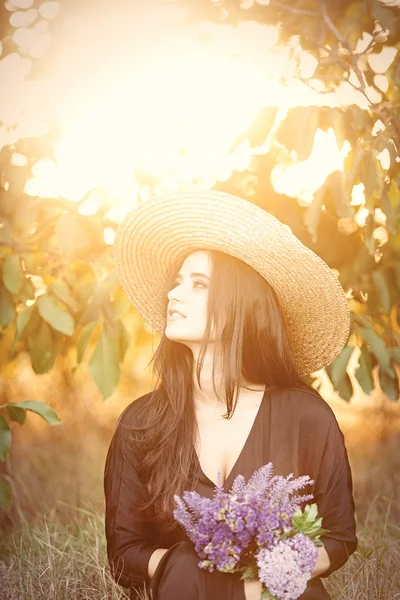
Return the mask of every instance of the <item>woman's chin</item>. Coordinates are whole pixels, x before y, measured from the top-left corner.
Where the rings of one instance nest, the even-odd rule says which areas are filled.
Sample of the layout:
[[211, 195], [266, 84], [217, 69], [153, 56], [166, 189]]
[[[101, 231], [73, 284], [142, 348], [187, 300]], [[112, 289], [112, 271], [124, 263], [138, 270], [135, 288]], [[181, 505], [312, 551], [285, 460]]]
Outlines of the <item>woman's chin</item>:
[[165, 329], [165, 333], [166, 337], [167, 337], [174, 340], [182, 338], [182, 334], [184, 336], [183, 332], [179, 330], [180, 329], [174, 325], [176, 324], [172, 323], [167, 325]]

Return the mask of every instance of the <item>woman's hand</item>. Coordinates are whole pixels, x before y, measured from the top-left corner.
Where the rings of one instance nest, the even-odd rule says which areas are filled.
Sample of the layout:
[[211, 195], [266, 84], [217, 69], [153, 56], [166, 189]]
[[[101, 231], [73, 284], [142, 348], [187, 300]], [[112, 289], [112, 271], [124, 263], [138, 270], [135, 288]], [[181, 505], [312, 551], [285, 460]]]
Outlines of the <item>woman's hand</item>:
[[258, 580], [245, 580], [244, 584], [244, 588], [245, 596], [246, 600], [260, 600], [262, 592], [262, 583]]

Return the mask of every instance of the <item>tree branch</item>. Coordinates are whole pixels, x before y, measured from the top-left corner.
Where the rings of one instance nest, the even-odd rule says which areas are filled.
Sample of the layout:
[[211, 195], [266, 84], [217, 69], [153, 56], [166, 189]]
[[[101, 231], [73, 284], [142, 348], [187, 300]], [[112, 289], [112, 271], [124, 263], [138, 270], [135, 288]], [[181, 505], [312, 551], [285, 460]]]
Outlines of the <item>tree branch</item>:
[[353, 55], [357, 57], [357, 59], [365, 54], [376, 44], [375, 37], [372, 37], [372, 38], [366, 48], [361, 52]]
[[323, 1], [321, 4], [321, 11], [324, 21], [328, 27], [342, 45], [342, 46], [348, 50], [351, 64], [356, 75], [360, 85], [359, 88], [353, 84], [349, 81], [349, 83], [364, 95], [368, 102], [370, 106], [374, 106], [367, 94], [366, 89], [365, 82], [361, 71], [358, 65], [357, 59], [357, 55], [354, 54], [346, 39], [343, 36], [331, 19], [328, 13], [327, 8]]
[[293, 14], [301, 15], [306, 16], [319, 17], [321, 16], [319, 12], [296, 8], [291, 6], [289, 6], [278, 1], [273, 1], [271, 2], [270, 2], [269, 6], [277, 7], [282, 9]]

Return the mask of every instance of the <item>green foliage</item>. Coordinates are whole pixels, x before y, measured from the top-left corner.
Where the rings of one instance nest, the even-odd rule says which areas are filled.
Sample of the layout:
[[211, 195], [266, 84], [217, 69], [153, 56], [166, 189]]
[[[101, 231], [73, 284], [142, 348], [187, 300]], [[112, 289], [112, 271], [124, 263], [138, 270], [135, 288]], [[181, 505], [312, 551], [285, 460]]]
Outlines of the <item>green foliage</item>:
[[388, 349], [381, 337], [370, 327], [360, 327], [356, 330], [362, 337], [367, 344], [371, 349], [372, 353], [374, 354], [380, 365], [380, 366], [388, 375], [393, 377], [395, 374], [393, 369], [390, 364], [391, 360], [390, 354]]
[[18, 422], [22, 425], [25, 421], [26, 417], [26, 411], [31, 411], [43, 418], [49, 425], [57, 425], [61, 423], [61, 421], [54, 410], [45, 403], [41, 401], [33, 400], [26, 400], [14, 403], [10, 402], [5, 405], [10, 419]]
[[360, 385], [365, 393], [369, 395], [373, 389], [374, 385], [373, 384], [372, 372], [373, 364], [372, 357], [365, 345], [362, 345], [360, 350], [359, 365], [355, 371], [355, 376]]
[[289, 152], [295, 151], [299, 159], [303, 161], [309, 158], [314, 142], [314, 138], [318, 125], [318, 120], [319, 116], [317, 111], [312, 107], [298, 107], [289, 110], [285, 119], [279, 128], [276, 135], [277, 141], [285, 146]]
[[56, 338], [50, 326], [46, 322], [41, 321], [37, 331], [31, 334], [28, 338], [28, 346], [31, 355], [33, 370], [38, 374], [42, 374], [47, 372], [54, 366], [60, 347], [60, 339]]
[[[313, 90], [322, 93], [334, 92], [346, 85], [358, 94], [356, 104], [333, 106], [300, 106], [289, 109], [283, 121], [278, 123], [276, 113], [268, 123], [269, 132], [276, 131], [265, 160], [257, 158], [246, 172], [236, 173], [218, 189], [234, 192], [244, 189], [249, 199], [264, 207], [290, 226], [293, 232], [332, 267], [338, 270], [340, 282], [349, 296], [353, 316], [350, 337], [357, 340], [349, 344], [326, 370], [335, 388], [343, 399], [349, 400], [354, 392], [346, 370], [352, 343], [360, 343], [361, 351], [356, 377], [365, 392], [370, 393], [373, 388], [372, 368], [378, 366], [380, 386], [392, 401], [399, 399], [399, 384], [392, 353], [400, 348], [399, 308], [400, 304], [400, 162], [399, 158], [400, 138], [400, 19], [398, 8], [377, 0], [367, 2], [346, 0], [330, 3], [321, 0], [271, 1], [267, 4], [239, 3], [229, 0], [216, 3], [206, 0], [193, 3], [183, 0], [177, 4], [186, 9], [188, 21], [194, 24], [204, 20], [233, 25], [250, 19], [279, 27], [279, 43], [296, 45], [317, 59], [315, 71], [305, 78], [301, 67], [302, 51], [291, 52], [296, 77]], [[333, 128], [339, 149], [349, 145], [343, 171], [336, 171], [327, 177], [308, 207], [297, 207], [295, 200], [291, 205], [274, 191], [268, 179], [271, 171], [265, 169], [270, 154], [270, 163], [289, 165], [309, 158], [317, 128], [326, 131]], [[352, 204], [352, 190], [361, 183], [365, 191], [364, 222], [358, 218], [360, 210]], [[393, 48], [393, 60], [382, 69], [378, 65], [387, 48]], [[377, 74], [387, 77], [387, 91], [378, 85]], [[385, 150], [390, 162], [384, 168], [381, 154]], [[288, 80], [294, 77], [290, 68]], [[363, 323], [357, 322], [357, 317], [363, 318]], [[359, 42], [365, 37], [362, 48]]]
[[346, 371], [347, 366], [351, 355], [354, 350], [354, 346], [345, 346], [332, 364], [327, 366], [326, 369], [331, 380], [334, 388], [340, 395], [344, 399], [349, 400], [353, 394], [353, 390], [351, 381]]
[[400, 391], [398, 378], [396, 374], [390, 375], [385, 371], [379, 368], [379, 383], [381, 388], [384, 392], [389, 398], [389, 399], [393, 401], [397, 401]]
[[20, 257], [18, 255], [14, 255], [10, 254], [5, 259], [3, 263], [3, 267], [2, 271], [3, 281], [5, 287], [11, 294], [18, 295], [22, 289], [24, 282], [24, 274], [21, 265]]
[[0, 284], [0, 325], [5, 328], [15, 319], [16, 315], [16, 311], [13, 304], [11, 295], [4, 286]]
[[97, 324], [97, 321], [90, 321], [82, 328], [81, 332], [77, 341], [77, 362], [80, 364], [84, 356], [85, 352], [94, 330]]
[[65, 307], [54, 298], [48, 295], [41, 295], [37, 301], [39, 314], [54, 330], [66, 335], [71, 336], [74, 332], [76, 326], [72, 317]]
[[120, 373], [119, 366], [121, 359], [120, 344], [118, 328], [102, 329], [99, 340], [95, 348], [92, 356], [89, 362], [89, 369], [101, 392], [106, 397], [110, 396], [114, 390], [118, 382]]
[[12, 502], [12, 494], [10, 489], [0, 480], [0, 507], [7, 512], [10, 510]]
[[5, 460], [9, 452], [11, 445], [12, 435], [8, 424], [5, 418], [0, 414], [0, 460], [3, 461]]
[[[43, 418], [49, 425], [59, 425], [61, 421], [55, 411], [44, 402], [35, 400], [27, 400], [18, 402], [10, 402], [4, 405], [0, 406], [0, 409], [6, 409], [9, 419], [23, 425], [26, 420], [26, 411], [31, 411]], [[0, 414], [0, 461], [5, 461], [11, 449], [12, 435], [9, 425], [5, 417]], [[7, 512], [11, 509], [12, 495], [11, 491], [5, 483], [0, 480], [0, 508]]]
[[[255, 158], [248, 171], [236, 173], [223, 185], [226, 191], [248, 190], [244, 194], [289, 224], [295, 234], [339, 273], [339, 280], [349, 295], [354, 316], [365, 315], [362, 327], [352, 320], [352, 334], [357, 331], [362, 353], [356, 375], [364, 391], [371, 393], [373, 383], [371, 369], [379, 365], [380, 381], [393, 400], [398, 382], [390, 352], [400, 346], [398, 312], [391, 309], [400, 303], [399, 231], [400, 219], [400, 167], [397, 159], [400, 140], [398, 86], [400, 82], [399, 54], [400, 30], [398, 10], [377, 0], [328, 3], [318, 0], [272, 1], [267, 5], [222, 1], [200, 0], [196, 2], [174, 2], [186, 9], [187, 21], [195, 25], [205, 20], [234, 25], [248, 19], [279, 26], [279, 44], [292, 43], [297, 38], [302, 48], [317, 59], [315, 70], [307, 79], [300, 69], [301, 52], [291, 52], [296, 77], [311, 88], [326, 92], [334, 91], [344, 83], [355, 88], [364, 103], [339, 106], [299, 106], [290, 109], [283, 120], [277, 107], [265, 106], [256, 117], [248, 130], [238, 137], [230, 151], [246, 139], [252, 148], [261, 146], [272, 130], [271, 146], [264, 157]], [[104, 242], [104, 228], [117, 226], [104, 218], [109, 207], [106, 198], [94, 216], [81, 215], [79, 210], [90, 191], [77, 204], [61, 198], [29, 198], [22, 192], [35, 160], [52, 155], [52, 140], [57, 140], [60, 131], [54, 122], [51, 130], [44, 140], [25, 139], [1, 150], [0, 159], [3, 178], [0, 187], [0, 206], [3, 215], [0, 233], [0, 323], [2, 328], [14, 327], [14, 338], [8, 354], [13, 358], [21, 351], [30, 351], [34, 372], [45, 374], [71, 346], [76, 347], [78, 365], [87, 357], [91, 372], [100, 390], [107, 396], [113, 392], [118, 382], [121, 364], [130, 340], [122, 316], [133, 308], [119, 287], [111, 263], [110, 249]], [[292, 164], [309, 158], [317, 129], [325, 131], [334, 130], [339, 149], [350, 144], [344, 170], [332, 173], [315, 194], [310, 206], [299, 208], [293, 199], [290, 207], [272, 190], [269, 177], [274, 164]], [[348, 400], [354, 393], [346, 370], [352, 346], [352, 341], [326, 370], [341, 397]], [[389, 87], [385, 93], [377, 86], [372, 61], [389, 45], [397, 50], [393, 60], [385, 71]], [[361, 183], [365, 187], [365, 225], [356, 222], [357, 208], [351, 204], [352, 189]], [[25, 154], [29, 160], [25, 167], [17, 167], [10, 162], [13, 151]], [[390, 164], [385, 170], [382, 166], [380, 154], [384, 149], [390, 156]], [[370, 40], [360, 51], [358, 43], [365, 34]], [[378, 230], [388, 238], [382, 244], [376, 234]], [[292, 219], [297, 210], [298, 222]]]
[[[231, 150], [247, 137], [252, 148], [261, 145], [275, 126], [271, 149], [267, 152], [272, 164], [306, 160], [310, 155], [317, 129], [334, 130], [339, 148], [350, 143], [344, 171], [333, 172], [316, 193], [311, 204], [302, 211], [301, 220], [306, 229], [292, 226], [289, 209], [284, 216], [296, 235], [339, 272], [340, 283], [353, 294], [352, 309], [365, 316], [368, 327], [358, 332], [363, 344], [357, 376], [364, 390], [372, 391], [371, 369], [376, 362], [391, 381], [379, 377], [394, 398], [397, 378], [387, 358], [400, 341], [397, 313], [393, 316], [390, 309], [400, 302], [400, 277], [398, 268], [400, 208], [398, 148], [399, 144], [398, 85], [400, 81], [399, 54], [400, 29], [398, 11], [376, 0], [329, 3], [318, 0], [273, 1], [268, 4], [199, 0], [195, 2], [179, 1], [174, 4], [186, 9], [187, 21], [195, 25], [205, 20], [234, 25], [248, 19], [279, 26], [279, 44], [292, 43], [297, 35], [301, 47], [317, 59], [315, 70], [307, 79], [301, 74], [299, 53], [290, 53], [297, 66], [296, 77], [313, 89], [322, 83], [326, 92], [333, 91], [344, 82], [356, 89], [364, 99], [364, 106], [301, 106], [290, 109], [283, 121], [277, 123], [279, 112], [276, 107], [264, 107], [246, 132], [237, 139]], [[110, 279], [102, 281], [92, 266], [99, 258], [106, 270], [111, 270], [109, 251], [104, 242], [106, 202], [93, 217], [78, 213], [81, 202], [71, 203], [61, 198], [28, 199], [22, 192], [32, 164], [39, 158], [52, 155], [51, 138], [57, 139], [58, 127], [54, 124], [46, 140], [24, 140], [0, 152], [3, 175], [10, 187], [0, 190], [0, 205], [5, 209], [0, 238], [4, 249], [0, 290], [0, 323], [4, 329], [16, 323], [10, 358], [23, 350], [30, 351], [35, 372], [44, 373], [54, 365], [58, 355], [74, 344], [77, 350], [77, 365], [81, 363], [90, 345], [96, 345], [88, 360], [99, 389], [108, 394], [115, 389], [128, 338], [121, 317], [130, 306], [123, 294], [117, 297], [118, 285]], [[268, 206], [267, 198], [271, 189], [264, 160], [258, 159], [251, 169], [253, 191], [246, 195], [272, 212], [280, 207]], [[345, 400], [354, 393], [346, 369], [351, 347], [350, 343], [327, 370], [335, 388]], [[386, 93], [377, 87], [370, 58], [381, 54], [386, 46], [396, 47], [397, 53], [386, 71], [389, 86]], [[364, 185], [367, 216], [364, 226], [355, 224], [356, 209], [350, 204], [352, 188], [360, 183]], [[337, 230], [328, 251], [320, 242], [328, 219], [336, 223]], [[17, 167], [10, 162], [11, 151], [20, 151], [29, 157], [27, 167]], [[386, 230], [389, 239], [383, 246], [375, 236], [378, 226]], [[390, 154], [390, 167], [382, 169], [380, 154], [384, 149]], [[370, 35], [370, 43], [360, 51], [358, 44], [363, 35]], [[104, 364], [109, 359], [110, 385], [104, 381]], [[28, 237], [22, 234], [33, 221], [38, 224]], [[386, 223], [378, 222], [377, 208], [384, 212]], [[39, 279], [44, 291], [39, 296], [37, 288]], [[380, 101], [371, 95], [372, 89], [380, 96]], [[244, 185], [248, 172], [240, 174]], [[231, 181], [238, 185], [236, 172]], [[378, 320], [384, 328], [378, 331]], [[378, 121], [382, 127], [375, 131]]]

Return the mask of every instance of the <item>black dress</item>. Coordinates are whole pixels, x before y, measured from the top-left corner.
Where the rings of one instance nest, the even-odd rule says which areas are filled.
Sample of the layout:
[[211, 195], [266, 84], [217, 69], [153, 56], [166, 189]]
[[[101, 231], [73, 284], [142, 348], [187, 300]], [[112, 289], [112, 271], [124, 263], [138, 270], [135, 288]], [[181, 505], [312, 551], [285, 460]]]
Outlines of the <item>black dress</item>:
[[[307, 474], [316, 482], [300, 490], [298, 494], [314, 494], [312, 501], [318, 504], [318, 516], [322, 517], [322, 527], [331, 531], [321, 537], [330, 559], [330, 568], [321, 575], [309, 581], [301, 600], [319, 600], [330, 598], [320, 580], [343, 566], [357, 547], [355, 509], [352, 491], [352, 478], [344, 438], [331, 408], [314, 389], [307, 385], [266, 390], [251, 430], [240, 454], [224, 485], [224, 490], [228, 492], [237, 474], [242, 474], [247, 481], [257, 469], [269, 462], [273, 462], [273, 475], [287, 476], [292, 473], [294, 478]], [[108, 559], [114, 579], [122, 586], [130, 590], [130, 600], [138, 599], [137, 590], [151, 589], [155, 600], [245, 600], [244, 583], [239, 574], [229, 574], [216, 571], [211, 573], [197, 567], [199, 559], [183, 528], [167, 536], [160, 525], [156, 528], [152, 522], [150, 512], [136, 513], [135, 506], [148, 498], [146, 488], [137, 476], [138, 457], [126, 446], [126, 426], [133, 422], [136, 413], [148, 399], [149, 393], [130, 403], [120, 416], [110, 444], [105, 464], [104, 485], [106, 506], [105, 523]], [[199, 494], [212, 498], [215, 485], [203, 472], [198, 461], [199, 481], [195, 489]], [[149, 583], [147, 575], [148, 560], [156, 548], [168, 548]]]

